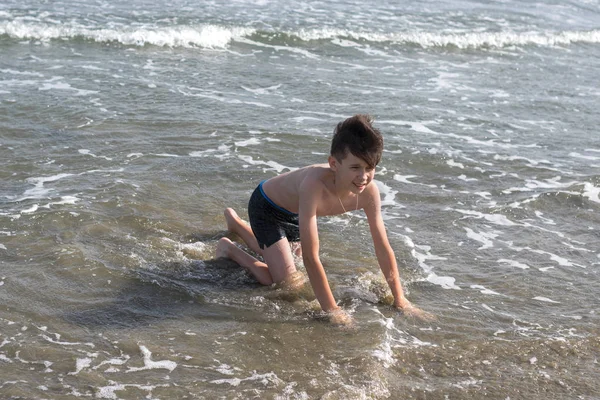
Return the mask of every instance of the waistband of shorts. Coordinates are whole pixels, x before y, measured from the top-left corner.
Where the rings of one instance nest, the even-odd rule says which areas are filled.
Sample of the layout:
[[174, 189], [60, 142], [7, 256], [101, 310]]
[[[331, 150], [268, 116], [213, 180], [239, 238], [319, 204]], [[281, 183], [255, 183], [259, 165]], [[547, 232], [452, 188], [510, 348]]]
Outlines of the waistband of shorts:
[[258, 186], [261, 194], [268, 203], [278, 210], [292, 216], [297, 216], [298, 214], [292, 212], [274, 203], [266, 194], [262, 188], [263, 184], [266, 180], [264, 180], [260, 182]]

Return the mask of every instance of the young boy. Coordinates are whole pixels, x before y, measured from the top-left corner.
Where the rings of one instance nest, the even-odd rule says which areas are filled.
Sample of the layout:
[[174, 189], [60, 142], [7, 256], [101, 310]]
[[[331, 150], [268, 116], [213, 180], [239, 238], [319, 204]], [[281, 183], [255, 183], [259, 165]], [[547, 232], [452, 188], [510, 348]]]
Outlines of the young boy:
[[372, 183], [376, 166], [380, 161], [383, 149], [383, 139], [379, 131], [372, 126], [372, 118], [367, 115], [356, 115], [339, 123], [334, 132], [328, 164], [312, 165], [276, 176], [260, 183], [251, 196], [248, 207], [250, 227], [230, 207], [224, 211], [228, 229], [240, 236], [252, 250], [263, 257], [263, 263], [238, 247], [228, 238], [219, 239], [216, 256], [229, 258], [248, 269], [261, 284], [268, 285], [284, 282], [296, 272], [291, 244], [301, 242], [296, 254], [301, 253], [310, 282], [322, 309], [331, 313], [333, 322], [346, 323], [350, 318], [339, 308], [333, 296], [322, 264], [319, 257], [319, 241], [316, 217], [342, 214], [352, 210], [362, 209], [366, 214], [375, 249], [377, 260], [395, 299], [394, 306], [410, 316], [425, 317], [429, 316], [413, 305], [404, 297], [394, 253], [389, 243], [381, 214], [381, 201], [378, 187]]

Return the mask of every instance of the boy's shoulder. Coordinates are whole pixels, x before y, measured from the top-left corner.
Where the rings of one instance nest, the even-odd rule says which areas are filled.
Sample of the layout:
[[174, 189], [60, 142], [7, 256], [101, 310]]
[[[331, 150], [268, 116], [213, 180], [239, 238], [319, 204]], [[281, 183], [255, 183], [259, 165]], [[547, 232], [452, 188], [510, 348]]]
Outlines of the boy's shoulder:
[[299, 170], [300, 174], [298, 182], [298, 186], [300, 190], [308, 190], [313, 189], [325, 188], [327, 180], [332, 174], [332, 172], [328, 164], [315, 164], [304, 167]]

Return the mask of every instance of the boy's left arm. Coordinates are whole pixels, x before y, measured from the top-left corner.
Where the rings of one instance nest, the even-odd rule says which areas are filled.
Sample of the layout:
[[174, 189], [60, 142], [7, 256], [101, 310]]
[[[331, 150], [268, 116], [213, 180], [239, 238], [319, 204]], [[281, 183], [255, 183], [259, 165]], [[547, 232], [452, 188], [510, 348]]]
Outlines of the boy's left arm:
[[376, 185], [372, 184], [367, 193], [367, 203], [364, 208], [368, 221], [378, 263], [394, 297], [394, 306], [399, 309], [403, 310], [406, 314], [424, 318], [430, 316], [416, 307], [405, 297], [400, 278], [394, 252], [389, 242], [381, 213], [381, 201], [379, 191]]

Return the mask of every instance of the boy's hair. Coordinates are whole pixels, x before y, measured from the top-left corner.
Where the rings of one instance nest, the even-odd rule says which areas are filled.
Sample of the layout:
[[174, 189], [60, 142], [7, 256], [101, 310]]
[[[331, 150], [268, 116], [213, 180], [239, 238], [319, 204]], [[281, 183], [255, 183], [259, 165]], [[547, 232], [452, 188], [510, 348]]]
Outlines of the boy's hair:
[[383, 149], [383, 139], [380, 131], [372, 126], [373, 119], [370, 115], [358, 114], [339, 123], [334, 130], [334, 135], [332, 140], [330, 154], [341, 162], [347, 155], [348, 151], [357, 157], [365, 161], [370, 168], [374, 168], [380, 162]]

